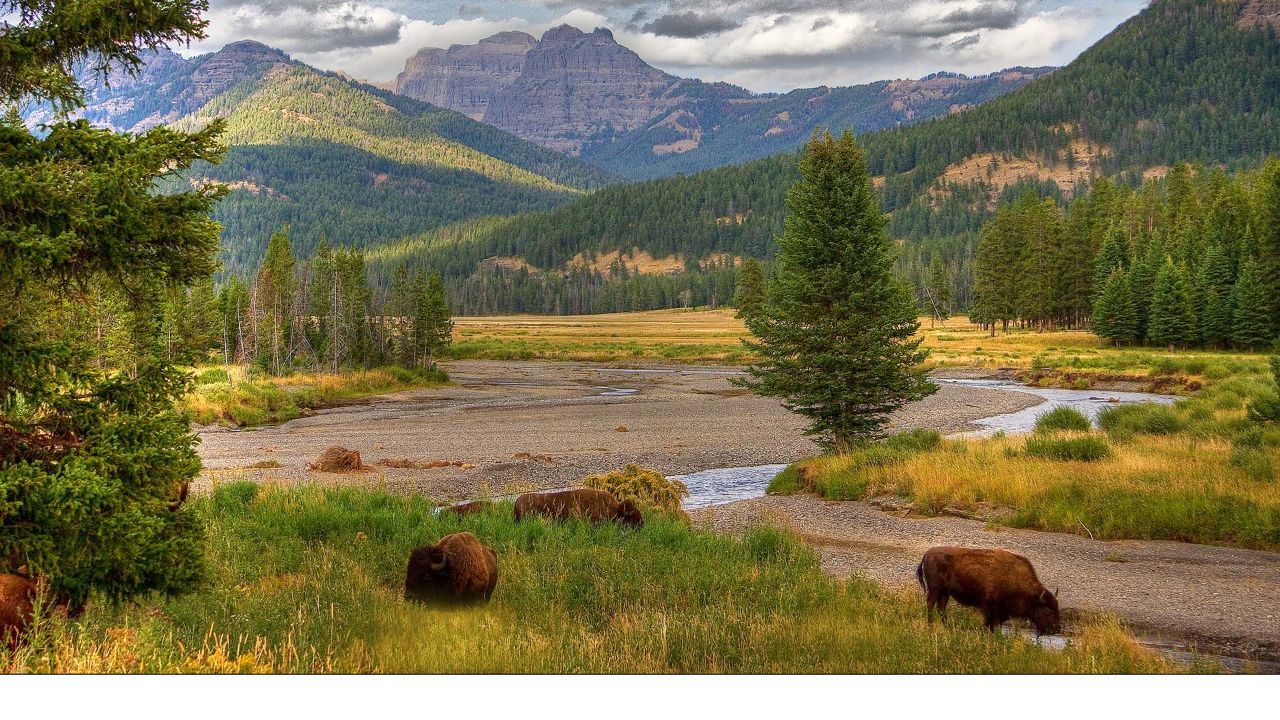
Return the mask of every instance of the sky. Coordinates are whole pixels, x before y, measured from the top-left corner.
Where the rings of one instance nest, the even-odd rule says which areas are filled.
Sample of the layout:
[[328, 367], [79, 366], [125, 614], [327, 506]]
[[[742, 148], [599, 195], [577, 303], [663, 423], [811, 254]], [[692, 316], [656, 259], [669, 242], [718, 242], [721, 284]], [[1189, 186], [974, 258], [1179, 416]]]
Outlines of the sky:
[[679, 76], [734, 83], [762, 93], [823, 85], [850, 85], [886, 79], [915, 78], [942, 70], [978, 75], [1013, 66], [1063, 65], [1144, 7], [1148, 0], [704, 0], [694, 3], [669, 0], [231, 0], [210, 0], [208, 39], [179, 50], [185, 54], [213, 51], [235, 40], [254, 39], [289, 52], [294, 58], [324, 69], [345, 71], [362, 80], [387, 81], [403, 69], [405, 60], [421, 48], [468, 44], [503, 30], [522, 30], [535, 36], [565, 22], [588, 32], [600, 26], [610, 29], [617, 40], [656, 67]]

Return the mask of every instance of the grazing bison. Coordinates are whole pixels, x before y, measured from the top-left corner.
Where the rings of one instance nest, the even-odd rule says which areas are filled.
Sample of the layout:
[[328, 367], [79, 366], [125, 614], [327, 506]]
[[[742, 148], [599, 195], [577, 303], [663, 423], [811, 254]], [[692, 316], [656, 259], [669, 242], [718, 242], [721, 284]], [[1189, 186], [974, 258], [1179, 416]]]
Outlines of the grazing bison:
[[477, 513], [485, 512], [493, 508], [494, 504], [490, 501], [481, 500], [479, 501], [474, 501], [463, 504], [450, 506], [443, 508], [443, 512], [451, 512], [463, 517]]
[[978, 608], [982, 612], [985, 624], [991, 631], [1011, 618], [1025, 618], [1034, 625], [1038, 634], [1057, 634], [1060, 630], [1060, 615], [1056, 595], [1041, 584], [1031, 564], [1026, 558], [1004, 550], [997, 550], [951, 547], [935, 547], [926, 552], [916, 570], [917, 578], [926, 594], [928, 619], [931, 623], [934, 608], [945, 623], [948, 600], [953, 597], [962, 605]]
[[498, 580], [497, 558], [493, 550], [482, 544], [472, 533], [463, 532], [445, 536], [436, 545], [420, 547], [412, 551], [407, 565], [404, 594], [405, 600], [444, 603], [489, 600]]
[[16, 574], [0, 574], [0, 643], [6, 643], [15, 650], [31, 622], [34, 613], [37, 596], [37, 588], [34, 582], [27, 578]]
[[644, 519], [639, 507], [631, 500], [619, 501], [611, 492], [595, 489], [576, 489], [550, 493], [531, 493], [520, 496], [515, 503], [514, 516], [517, 521], [530, 516], [541, 516], [553, 520], [565, 520], [573, 518], [586, 519], [596, 523], [615, 521], [633, 527], [643, 527]]

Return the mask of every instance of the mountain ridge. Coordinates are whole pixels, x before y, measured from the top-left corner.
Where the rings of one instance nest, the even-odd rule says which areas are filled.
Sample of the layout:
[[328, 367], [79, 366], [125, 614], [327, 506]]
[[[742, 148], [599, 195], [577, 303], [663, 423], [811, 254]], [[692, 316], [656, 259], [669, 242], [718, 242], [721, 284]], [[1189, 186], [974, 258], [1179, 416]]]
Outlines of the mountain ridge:
[[568, 24], [549, 29], [539, 40], [520, 32], [503, 32], [469, 45], [456, 44], [447, 49], [424, 48], [410, 58], [395, 82], [396, 92], [466, 113], [513, 134], [588, 161], [635, 180], [708, 169], [798, 148], [817, 125], [874, 130], [966, 109], [1051, 72], [1053, 68], [1011, 68], [975, 78], [941, 71], [917, 80], [888, 80], [856, 86], [803, 88], [786, 93], [754, 93], [732, 84], [677, 77], [651, 66], [601, 27], [588, 34]]

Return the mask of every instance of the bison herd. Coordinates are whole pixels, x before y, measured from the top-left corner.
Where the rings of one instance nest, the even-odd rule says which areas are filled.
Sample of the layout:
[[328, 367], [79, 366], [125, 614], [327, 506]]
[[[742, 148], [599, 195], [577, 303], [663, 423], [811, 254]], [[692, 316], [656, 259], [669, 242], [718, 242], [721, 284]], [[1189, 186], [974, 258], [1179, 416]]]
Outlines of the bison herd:
[[[1028, 559], [1007, 551], [953, 547], [935, 547], [926, 552], [916, 569], [916, 577], [925, 594], [927, 619], [931, 622], [935, 611], [945, 624], [949, 600], [980, 610], [987, 628], [993, 630], [1011, 618], [1027, 619], [1042, 634], [1058, 634], [1061, 626], [1057, 596], [1042, 584]], [[403, 597], [409, 601], [439, 604], [451, 604], [490, 600], [499, 579], [497, 554], [468, 531], [445, 536], [438, 543], [413, 550], [407, 564]], [[605, 490], [577, 489], [557, 492], [520, 495], [514, 506], [514, 520], [541, 517], [555, 522], [581, 518], [596, 523], [616, 522], [628, 527], [641, 528], [645, 520], [635, 502], [619, 499]], [[32, 618], [37, 596], [36, 584], [22, 575], [0, 573], [0, 641], [15, 645]], [[491, 509], [492, 502], [477, 501], [445, 509], [462, 516]]]
[[[1040, 634], [1059, 634], [1061, 627], [1057, 596], [1040, 582], [1029, 560], [1009, 551], [937, 546], [927, 551], [916, 569], [916, 577], [926, 596], [926, 614], [931, 624], [935, 610], [945, 624], [949, 600], [980, 610], [987, 628], [993, 630], [1014, 617], [1030, 621]], [[447, 603], [490, 599], [498, 577], [496, 553], [467, 531], [446, 536], [438, 544], [415, 549], [409, 558], [404, 591], [405, 600]], [[517, 522], [534, 516], [556, 521], [584, 519], [597, 523], [616, 522], [629, 527], [641, 527], [645, 521], [639, 508], [630, 500], [618, 500], [611, 492], [589, 489], [577, 489], [557, 492], [524, 494], [515, 501], [514, 517]], [[464, 516], [491, 509], [494, 504], [486, 500], [449, 507], [445, 511]]]
[[[445, 604], [489, 600], [497, 583], [498, 571], [496, 554], [468, 531], [446, 536], [434, 545], [417, 548], [411, 553], [406, 571], [404, 594], [405, 600]], [[531, 493], [520, 496], [515, 502], [514, 517], [517, 522], [528, 518], [541, 517], [554, 521], [582, 519], [596, 523], [615, 522], [634, 528], [643, 527], [644, 519], [639, 507], [631, 500], [619, 500], [610, 492], [592, 489], [576, 489], [549, 493]], [[477, 501], [450, 507], [445, 510], [463, 516], [485, 511], [493, 507], [489, 501]]]

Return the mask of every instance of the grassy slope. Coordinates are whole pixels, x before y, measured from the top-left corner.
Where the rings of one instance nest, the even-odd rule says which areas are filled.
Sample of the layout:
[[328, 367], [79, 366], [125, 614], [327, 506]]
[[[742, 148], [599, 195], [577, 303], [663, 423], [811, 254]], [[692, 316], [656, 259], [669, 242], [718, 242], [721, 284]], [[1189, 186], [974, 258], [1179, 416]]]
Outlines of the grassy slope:
[[[1095, 620], [1062, 652], [1044, 650], [1019, 637], [984, 633], [973, 613], [957, 612], [952, 629], [926, 625], [921, 604], [857, 578], [843, 583], [824, 575], [813, 552], [780, 531], [758, 530], [740, 540], [691, 530], [677, 521], [655, 518], [640, 532], [578, 524], [512, 523], [509, 504], [496, 513], [463, 519], [434, 516], [429, 501], [350, 489], [265, 489], [235, 483], [188, 506], [208, 522], [211, 585], [186, 597], [121, 609], [94, 608], [73, 628], [52, 621], [17, 658], [0, 649], [0, 669], [69, 672], [350, 672], [1168, 672], [1172, 667], [1134, 644], [1113, 621]], [[490, 605], [453, 611], [407, 605], [399, 599], [405, 559], [412, 547], [466, 528], [497, 550], [501, 570], [498, 588]]]

